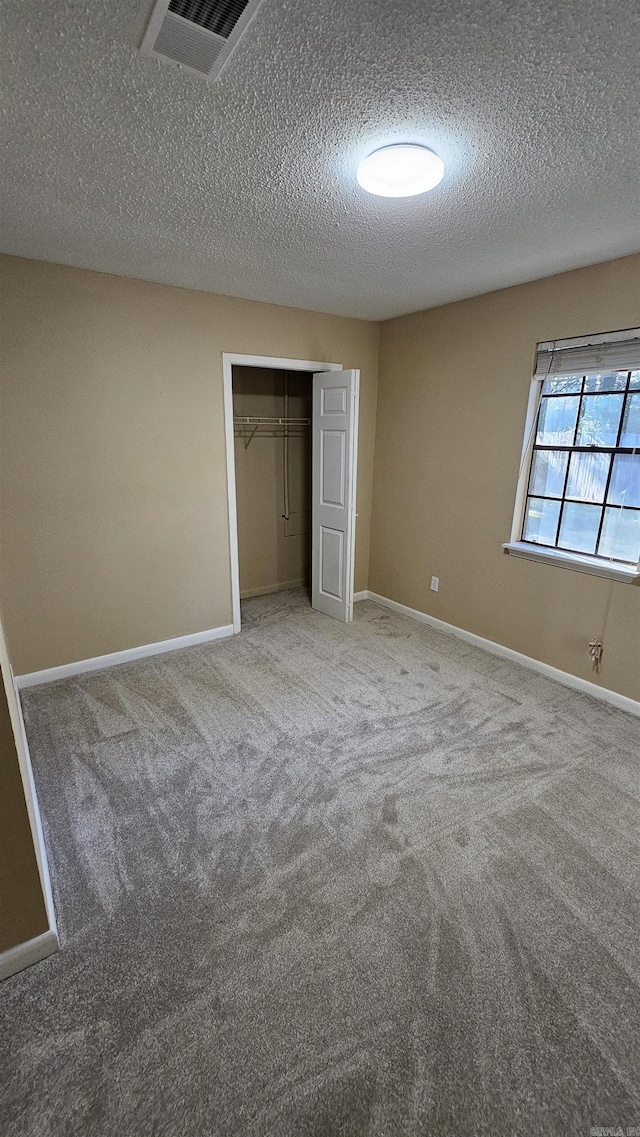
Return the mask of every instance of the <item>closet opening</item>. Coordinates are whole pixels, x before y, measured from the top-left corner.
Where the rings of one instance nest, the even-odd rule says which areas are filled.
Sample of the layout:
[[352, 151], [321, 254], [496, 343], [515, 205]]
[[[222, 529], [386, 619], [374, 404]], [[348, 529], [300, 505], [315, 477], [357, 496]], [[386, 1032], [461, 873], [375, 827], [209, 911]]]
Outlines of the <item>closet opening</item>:
[[340, 364], [223, 353], [222, 360], [228, 494], [230, 567], [234, 634], [241, 630], [241, 599], [299, 587], [308, 589], [312, 608], [344, 623], [353, 620], [359, 370], [342, 368]]
[[306, 589], [311, 604], [311, 519], [312, 445], [311, 438], [313, 373], [237, 365], [232, 368], [234, 444], [240, 599], [298, 588]]

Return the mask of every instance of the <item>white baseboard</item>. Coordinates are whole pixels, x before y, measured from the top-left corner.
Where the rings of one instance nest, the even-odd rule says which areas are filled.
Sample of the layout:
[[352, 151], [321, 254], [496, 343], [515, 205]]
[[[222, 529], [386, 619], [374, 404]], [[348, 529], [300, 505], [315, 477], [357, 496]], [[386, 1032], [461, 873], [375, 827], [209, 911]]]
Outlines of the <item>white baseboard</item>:
[[209, 642], [234, 635], [233, 625], [227, 625], [150, 644], [39, 671], [15, 676], [15, 682], [18, 689], [23, 689], [137, 660], [143, 658]]
[[32, 939], [16, 946], [0, 954], [0, 981], [5, 979], [44, 959], [58, 950], [59, 946], [57, 935], [51, 930], [47, 931]]
[[616, 708], [640, 717], [640, 702], [523, 654], [497, 643], [370, 591], [356, 594], [355, 599], [368, 599], [379, 605], [450, 634], [490, 653], [515, 662], [561, 684], [606, 702]]
[[362, 590], [364, 591], [355, 592], [353, 598], [354, 602], [357, 602], [371, 598], [368, 590]]

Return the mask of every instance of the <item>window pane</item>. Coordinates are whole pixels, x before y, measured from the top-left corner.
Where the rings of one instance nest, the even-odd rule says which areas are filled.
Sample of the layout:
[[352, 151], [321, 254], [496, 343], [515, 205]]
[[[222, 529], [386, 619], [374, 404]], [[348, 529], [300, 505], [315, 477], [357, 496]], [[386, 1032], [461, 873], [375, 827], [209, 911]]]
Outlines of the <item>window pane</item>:
[[640, 555], [640, 512], [632, 510], [606, 507], [599, 549], [599, 555], [636, 563]]
[[640, 393], [627, 396], [623, 426], [620, 442], [621, 446], [635, 447], [640, 446]]
[[632, 371], [630, 379], [630, 389], [640, 389], [640, 371]]
[[[536, 440], [538, 444], [547, 445], [572, 445], [576, 420], [580, 399], [576, 396], [563, 397], [542, 398], [539, 414]], [[610, 396], [603, 396], [604, 400]]]
[[570, 549], [586, 553], [594, 553], [596, 545], [602, 509], [598, 506], [567, 502], [564, 506], [558, 543], [559, 547]]
[[557, 525], [561, 502], [533, 497], [528, 499], [523, 535], [523, 539], [528, 541], [555, 546], [555, 541]]
[[587, 396], [583, 398], [576, 440], [576, 445], [612, 446], [616, 444], [618, 430], [624, 395], [608, 394], [599, 396]]
[[600, 502], [604, 501], [604, 496], [611, 458], [610, 454], [574, 452], [571, 457], [566, 493], [567, 498], [576, 498], [583, 501]]
[[568, 456], [567, 452], [548, 450], [534, 451], [530, 490], [532, 494], [538, 494], [543, 496], [562, 497]]
[[635, 455], [615, 455], [611, 480], [607, 499], [609, 503], [614, 504], [640, 507], [640, 454]]
[[627, 376], [628, 372], [611, 372], [591, 375], [586, 377], [584, 392], [615, 391], [624, 391], [626, 388]]
[[582, 375], [545, 380], [542, 391], [543, 395], [552, 394], [566, 394], [579, 393], [582, 388]]

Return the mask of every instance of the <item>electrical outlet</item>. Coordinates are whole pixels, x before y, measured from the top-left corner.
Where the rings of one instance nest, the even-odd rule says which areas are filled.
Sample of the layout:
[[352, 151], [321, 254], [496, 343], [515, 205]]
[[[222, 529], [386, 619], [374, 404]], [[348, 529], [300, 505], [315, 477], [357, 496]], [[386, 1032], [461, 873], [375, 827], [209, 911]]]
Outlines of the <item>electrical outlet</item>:
[[438, 592], [439, 588], [439, 578], [435, 576], [432, 576], [430, 585], [430, 589], [435, 592]]
[[594, 670], [599, 671], [600, 667], [603, 649], [602, 641], [598, 639], [595, 639], [589, 642], [589, 655], [591, 659]]

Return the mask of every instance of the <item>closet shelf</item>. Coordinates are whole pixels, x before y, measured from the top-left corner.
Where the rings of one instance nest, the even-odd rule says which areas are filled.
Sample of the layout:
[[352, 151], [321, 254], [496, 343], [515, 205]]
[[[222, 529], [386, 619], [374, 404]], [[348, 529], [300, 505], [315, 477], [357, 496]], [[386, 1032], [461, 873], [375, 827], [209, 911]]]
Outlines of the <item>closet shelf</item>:
[[311, 418], [283, 417], [234, 416], [234, 426], [296, 426], [306, 426], [310, 425]]

